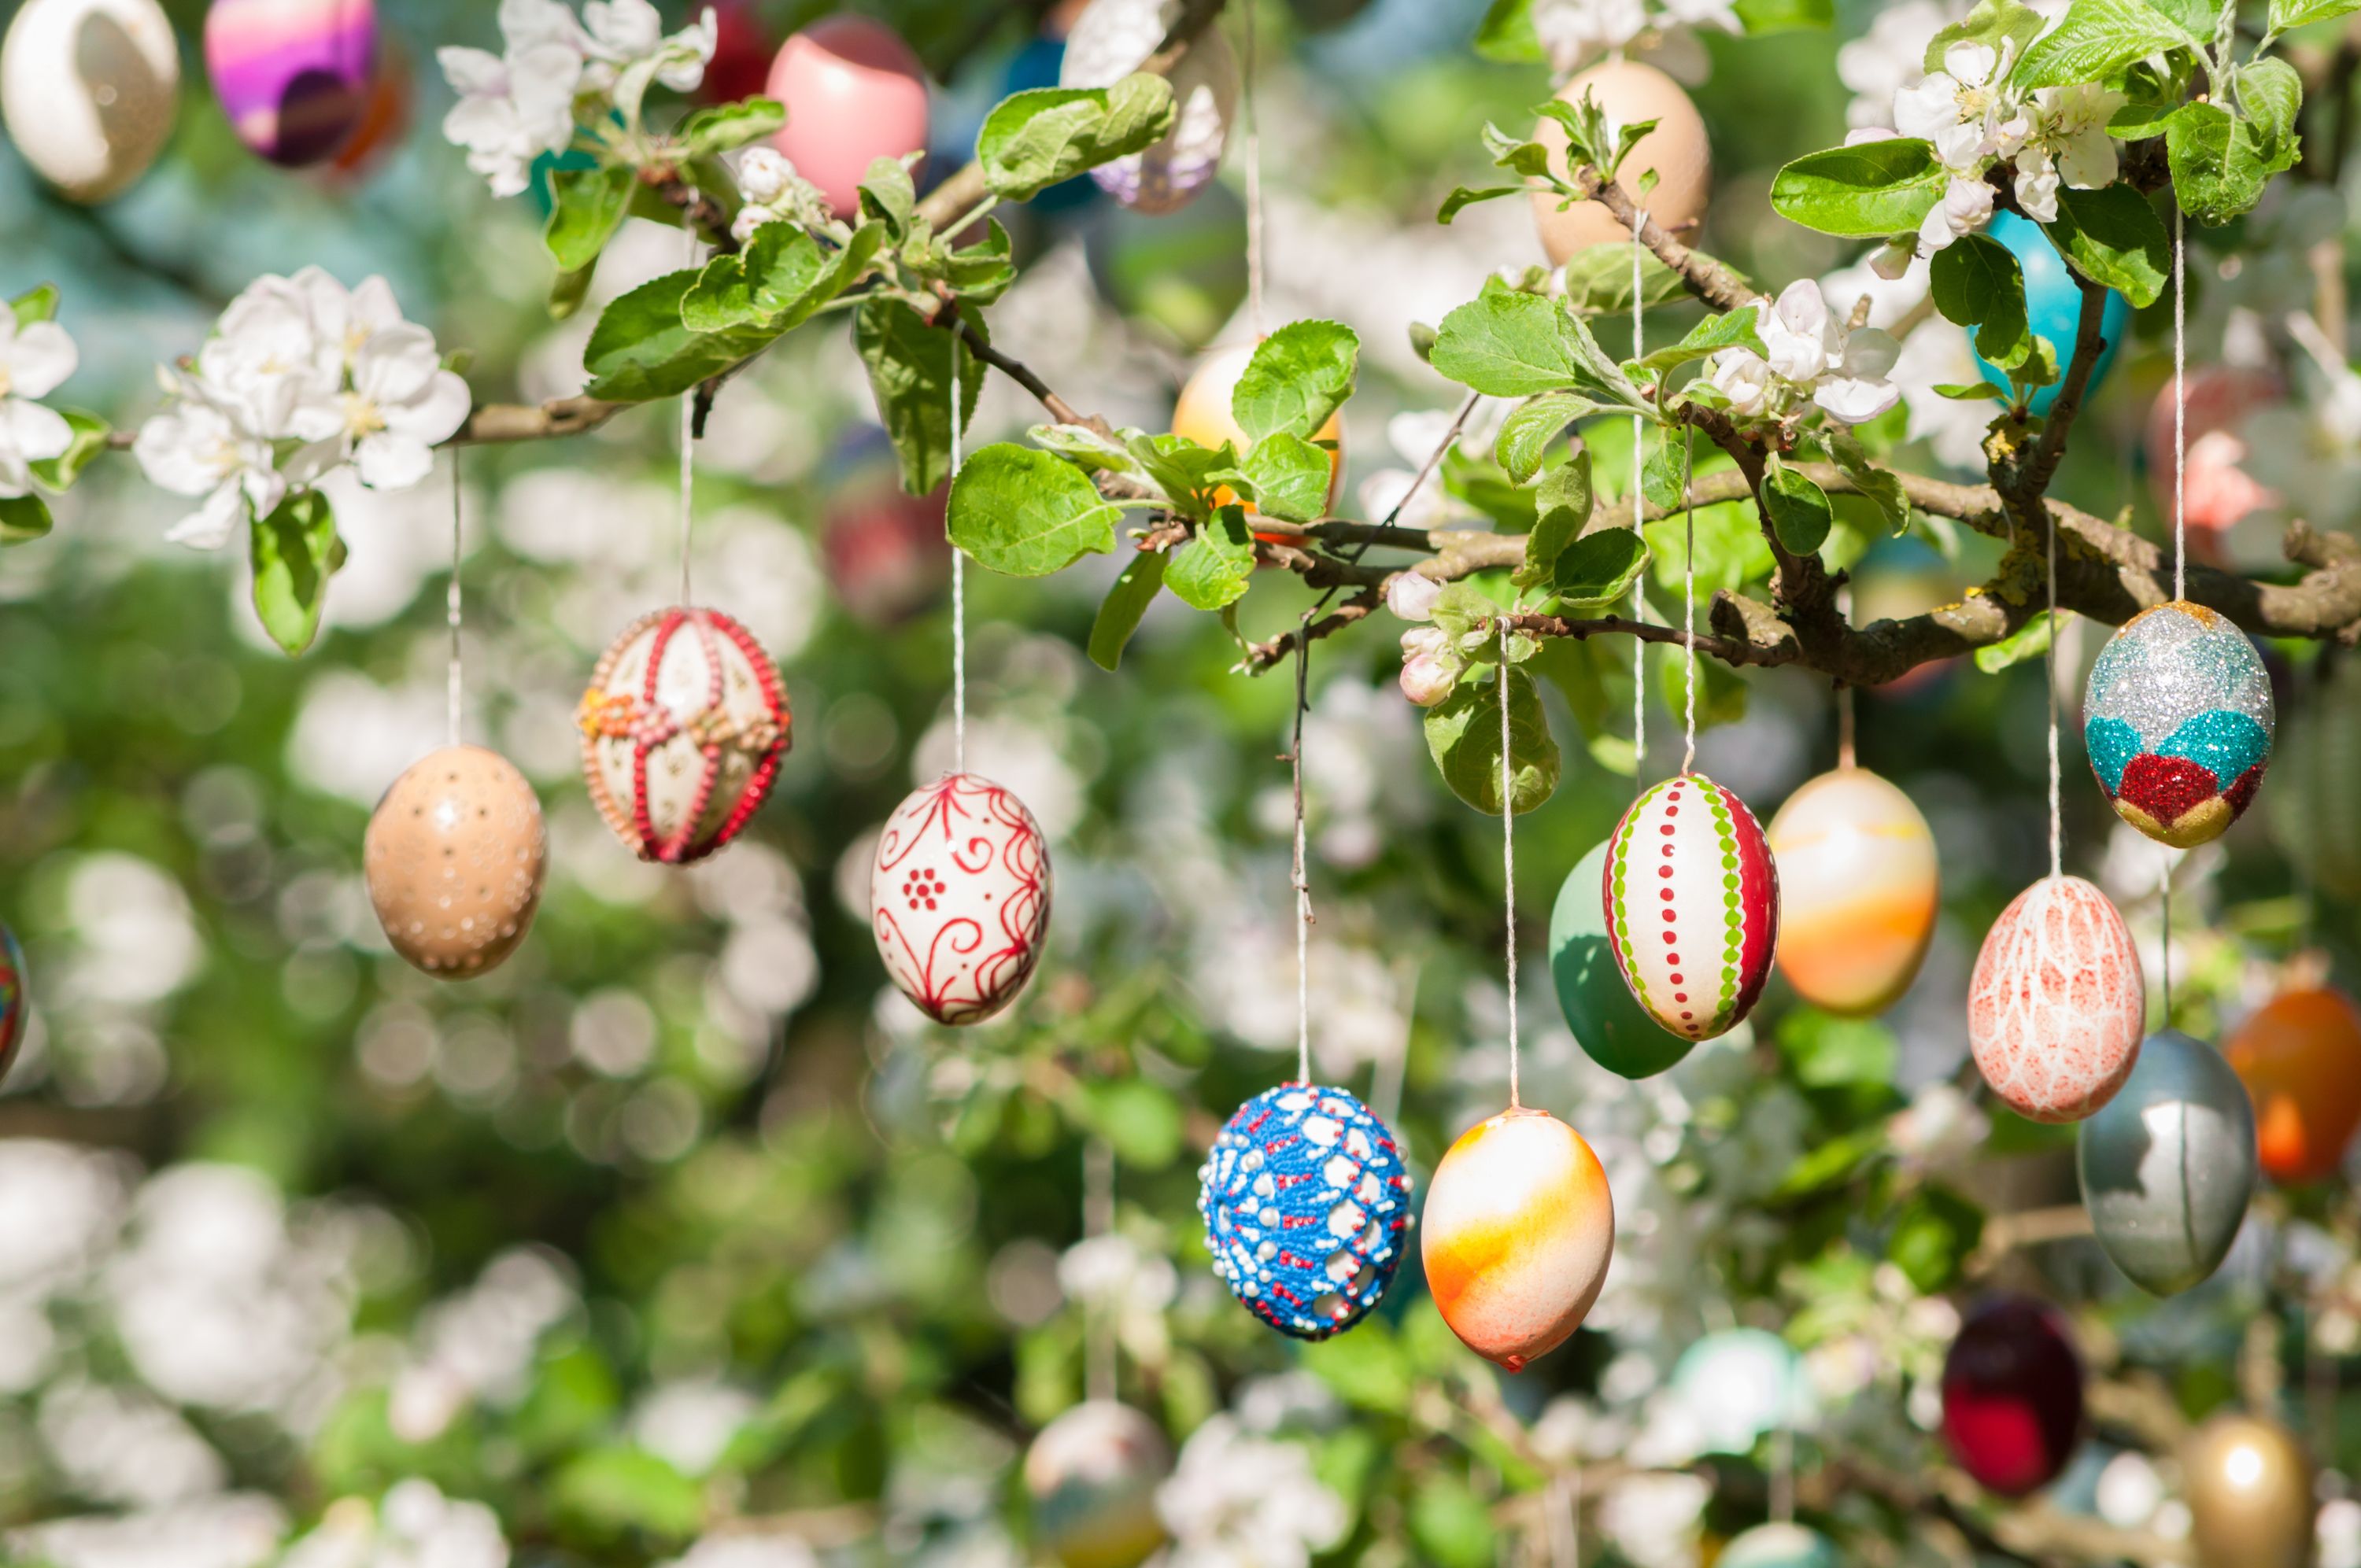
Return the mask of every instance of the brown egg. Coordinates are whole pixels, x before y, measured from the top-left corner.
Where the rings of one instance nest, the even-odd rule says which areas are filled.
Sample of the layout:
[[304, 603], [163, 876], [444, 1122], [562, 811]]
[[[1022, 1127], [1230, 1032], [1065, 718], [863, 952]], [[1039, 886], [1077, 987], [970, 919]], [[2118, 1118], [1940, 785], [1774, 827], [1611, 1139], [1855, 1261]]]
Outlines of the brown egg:
[[[1659, 181], [1643, 203], [1653, 219], [1679, 235], [1680, 225], [1702, 218], [1711, 190], [1711, 150], [1705, 123], [1683, 88], [1662, 71], [1642, 63], [1609, 61], [1574, 77], [1556, 96], [1576, 104], [1589, 92], [1615, 126], [1657, 121], [1656, 128], [1642, 138], [1622, 162], [1616, 183], [1637, 201], [1639, 180], [1652, 168]], [[1600, 203], [1587, 200], [1560, 212], [1556, 194], [1538, 190], [1532, 198], [1542, 241], [1553, 266], [1562, 265], [1577, 250], [1598, 244], [1630, 242], [1630, 231]], [[1554, 119], [1540, 119], [1534, 137], [1550, 148], [1553, 170], [1565, 175], [1567, 137]]]
[[429, 754], [397, 779], [373, 816], [365, 840], [365, 880], [378, 916], [394, 949], [413, 965], [442, 979], [469, 979], [499, 965], [521, 943], [530, 927], [544, 884], [546, 839], [540, 806], [531, 785], [515, 767], [494, 751], [473, 746], [448, 746]]
[[2314, 1534], [2314, 1467], [2294, 1435], [2277, 1422], [2232, 1411], [2211, 1418], [2189, 1439], [2181, 1457], [2193, 1541], [2202, 1568], [2303, 1568], [2312, 1561]]

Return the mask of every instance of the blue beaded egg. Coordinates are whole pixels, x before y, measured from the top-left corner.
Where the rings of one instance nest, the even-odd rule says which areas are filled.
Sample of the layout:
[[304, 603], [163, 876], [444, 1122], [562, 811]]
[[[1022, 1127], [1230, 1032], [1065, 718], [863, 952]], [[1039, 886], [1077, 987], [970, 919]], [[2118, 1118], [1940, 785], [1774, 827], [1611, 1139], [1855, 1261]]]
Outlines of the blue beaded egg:
[[1356, 1096], [1340, 1089], [1290, 1083], [1266, 1091], [1243, 1104], [1220, 1133], [1201, 1171], [1200, 1208], [1214, 1267], [1242, 1304], [1274, 1329], [1299, 1339], [1321, 1341], [1354, 1325], [1379, 1301], [1400, 1266], [1410, 1212], [1410, 1180], [1394, 1135]]
[[[1994, 215], [1987, 233], [2016, 257], [2023, 273], [2029, 325], [2034, 334], [2048, 339], [2058, 358], [2059, 380], [2034, 392], [2028, 408], [2036, 416], [2046, 415], [2058, 399], [2079, 335], [2081, 292], [2068, 265], [2039, 225], [2015, 213], [2003, 212]], [[2132, 312], [2128, 302], [2121, 293], [2109, 290], [2102, 312], [2102, 331], [2105, 347], [2093, 367], [2085, 397], [2094, 394], [2107, 374], [2130, 328]], [[2005, 392], [2010, 389], [2007, 374], [1978, 356], [1975, 362], [1982, 379]]]

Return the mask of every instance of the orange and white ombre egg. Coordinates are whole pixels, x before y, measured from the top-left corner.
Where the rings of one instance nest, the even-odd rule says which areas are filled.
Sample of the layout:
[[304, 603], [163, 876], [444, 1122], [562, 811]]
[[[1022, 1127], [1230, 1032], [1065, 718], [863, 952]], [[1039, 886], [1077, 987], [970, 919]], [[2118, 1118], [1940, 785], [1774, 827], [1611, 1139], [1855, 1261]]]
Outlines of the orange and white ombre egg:
[[1776, 865], [1757, 820], [1734, 793], [1693, 772], [1661, 781], [1633, 802], [1609, 842], [1603, 872], [1602, 895], [1606, 929], [1622, 977], [1640, 1004], [1666, 1030], [1694, 1042], [1718, 1037], [1744, 1019], [1759, 998], [1770, 970], [1779, 934], [1781, 894]]
[[[1599, 105], [1612, 127], [1656, 122], [1655, 128], [1641, 137], [1620, 166], [1616, 183], [1637, 203], [1639, 181], [1653, 169], [1659, 181], [1644, 200], [1648, 214], [1675, 233], [1704, 216], [1711, 188], [1711, 148], [1705, 122], [1681, 85], [1653, 65], [1614, 60], [1576, 75], [1556, 95], [1566, 103], [1579, 104], [1587, 93]], [[1559, 211], [1560, 196], [1542, 188], [1531, 197], [1542, 242], [1553, 266], [1561, 266], [1578, 250], [1599, 244], [1631, 244], [1631, 232], [1600, 203], [1585, 200]], [[1549, 149], [1553, 171], [1564, 177], [1568, 142], [1565, 131], [1554, 119], [1543, 117], [1533, 137]]]
[[2078, 876], [2052, 875], [2032, 884], [2008, 905], [1984, 939], [1971, 979], [1968, 1000], [1970, 1042], [1976, 1066], [1997, 1096], [2031, 1121], [2054, 1124], [2076, 1122], [2093, 1114], [2116, 1094], [2136, 1066], [2145, 1028], [2145, 980], [2136, 950], [2119, 912], [2099, 889]]
[[[1215, 350], [1203, 360], [1183, 386], [1173, 411], [1171, 432], [1208, 449], [1217, 449], [1225, 442], [1232, 444], [1242, 456], [1255, 444], [1235, 417], [1233, 404], [1236, 389], [1258, 345], [1249, 343]], [[1313, 435], [1312, 442], [1326, 448], [1330, 454], [1331, 474], [1327, 503], [1334, 510], [1343, 477], [1344, 432], [1341, 414], [1334, 414]]]
[[1445, 1322], [1469, 1348], [1513, 1373], [1560, 1345], [1578, 1329], [1600, 1291], [1613, 1255], [1614, 1206], [1603, 1166], [1576, 1131], [1543, 1111], [1518, 1106], [1470, 1128], [1447, 1151], [1430, 1180], [1421, 1229], [1422, 1262], [1430, 1290]]
[[1817, 1008], [1843, 1016], [1866, 1017], [1884, 1011], [1910, 987], [1927, 951], [1939, 907], [1939, 879], [1936, 846], [1927, 820], [1903, 791], [1873, 772], [1842, 766], [1807, 782], [1785, 802], [1768, 826], [1767, 839], [1777, 865], [1781, 904], [1776, 963], [1800, 997]]

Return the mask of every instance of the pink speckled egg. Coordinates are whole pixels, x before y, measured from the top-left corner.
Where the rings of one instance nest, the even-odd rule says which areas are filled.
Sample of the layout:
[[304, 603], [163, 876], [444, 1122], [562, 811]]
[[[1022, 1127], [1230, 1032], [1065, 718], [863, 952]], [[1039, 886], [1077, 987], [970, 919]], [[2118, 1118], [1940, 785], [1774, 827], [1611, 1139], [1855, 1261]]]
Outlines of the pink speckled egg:
[[1049, 917], [1051, 884], [1046, 840], [1031, 813], [1005, 788], [972, 773], [950, 773], [906, 797], [885, 825], [879, 840], [871, 884], [873, 934], [891, 979], [927, 1014], [946, 1025], [980, 1023], [1000, 1012], [1018, 992], [1038, 964]]
[[1574, 1129], [1543, 1111], [1512, 1107], [1468, 1130], [1447, 1151], [1430, 1181], [1421, 1228], [1422, 1265], [1437, 1309], [1456, 1335], [1478, 1354], [1514, 1373], [1561, 1344], [1578, 1329], [1603, 1285], [1614, 1249], [1613, 1201], [1603, 1168], [1589, 1145]]
[[1984, 940], [1971, 978], [1968, 1004], [1971, 1047], [1979, 1070], [2001, 1100], [2031, 1120], [2052, 1124], [2081, 1121], [2108, 1102], [2134, 1069], [2145, 1028], [2145, 981], [2139, 959], [2121, 916], [2103, 893], [2083, 879], [2056, 874], [2032, 884], [2007, 906]]
[[281, 166], [302, 167], [330, 159], [352, 137], [368, 113], [378, 50], [378, 27], [373, 0], [214, 0], [204, 24], [204, 57], [216, 96], [239, 138], [253, 152]]
[[1697, 773], [1683, 773], [1651, 787], [1629, 809], [1609, 843], [1601, 885], [1606, 927], [1622, 976], [1637, 1000], [1667, 1030], [1694, 1041], [1717, 1037], [1744, 1018], [1761, 994], [1776, 948], [1780, 905], [1777, 868], [1760, 826], [1738, 795]]
[[879, 22], [853, 15], [826, 17], [787, 38], [772, 62], [766, 94], [785, 105], [787, 120], [772, 142], [829, 200], [839, 215], [849, 215], [858, 208], [858, 187], [875, 159], [897, 159], [927, 148], [929, 121], [928, 87], [919, 60], [897, 34]]

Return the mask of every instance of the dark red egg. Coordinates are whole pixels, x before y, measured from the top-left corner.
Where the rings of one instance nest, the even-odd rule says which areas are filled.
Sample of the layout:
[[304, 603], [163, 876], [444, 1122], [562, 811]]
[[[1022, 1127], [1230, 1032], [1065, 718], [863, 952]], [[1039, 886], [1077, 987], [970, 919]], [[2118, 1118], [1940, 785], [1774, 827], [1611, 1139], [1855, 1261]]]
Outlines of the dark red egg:
[[764, 24], [759, 6], [751, 0], [720, 0], [716, 6], [716, 47], [696, 97], [706, 104], [733, 103], [763, 93], [779, 40]]
[[2007, 1497], [2024, 1497], [2048, 1484], [2064, 1470], [2079, 1440], [2083, 1414], [2083, 1370], [2066, 1321], [2052, 1307], [2030, 1298], [2004, 1296], [1980, 1308], [1966, 1322], [1947, 1355], [1941, 1388], [1943, 1436], [1956, 1462], [1985, 1488]]

